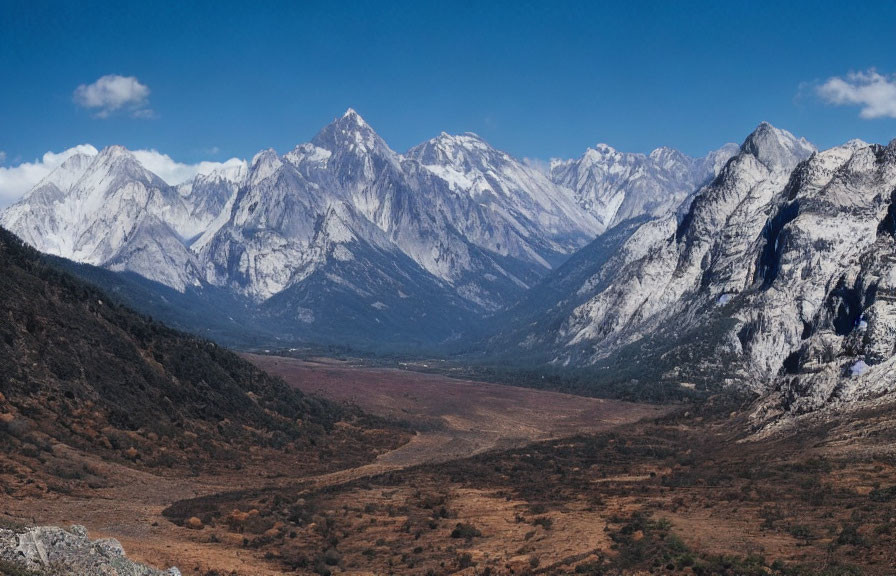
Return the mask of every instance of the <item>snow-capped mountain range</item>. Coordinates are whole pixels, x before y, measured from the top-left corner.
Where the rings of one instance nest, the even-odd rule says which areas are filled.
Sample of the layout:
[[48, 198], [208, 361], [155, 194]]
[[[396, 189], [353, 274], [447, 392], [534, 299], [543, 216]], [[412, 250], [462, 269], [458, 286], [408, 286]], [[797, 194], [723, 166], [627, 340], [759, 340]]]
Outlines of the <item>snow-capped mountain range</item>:
[[[441, 135], [399, 155], [354, 110], [349, 110], [306, 143], [281, 156], [273, 150], [260, 151], [249, 163], [225, 166], [184, 183], [166, 183], [123, 147], [113, 146], [94, 154], [75, 154], [0, 216], [0, 223], [43, 252], [117, 271], [129, 271], [182, 292], [211, 285], [260, 303], [300, 287], [316, 274], [347, 290], [377, 314], [396, 293], [402, 301], [413, 297], [405, 281], [435, 293], [451, 294], [451, 305], [479, 314], [491, 313], [511, 303], [549, 271], [625, 215], [666, 215], [701, 183], [711, 178], [728, 147], [697, 160], [666, 148], [650, 154], [593, 159], [590, 150], [578, 164], [583, 184], [568, 180], [574, 161], [548, 175], [494, 148], [474, 134]], [[347, 261], [377, 262], [388, 294], [344, 274]], [[321, 312], [296, 304], [295, 322], [312, 325]], [[421, 294], [437, 307], [446, 304]], [[626, 164], [624, 177], [619, 176], [619, 165]]]
[[185, 321], [181, 328], [227, 332], [229, 342], [302, 341], [379, 346], [435, 346], [448, 342], [518, 363], [588, 366], [595, 378], [628, 382], [641, 379], [693, 387], [727, 384], [776, 397], [765, 411], [799, 410], [894, 392], [896, 344], [896, 140], [886, 147], [855, 141], [824, 151], [764, 122], [739, 146], [727, 145], [696, 160], [666, 147], [645, 155], [621, 153], [601, 143], [574, 160], [553, 160], [549, 170], [514, 159], [473, 134], [440, 135], [401, 154], [393, 151], [357, 113], [351, 110], [284, 155], [265, 149], [247, 163], [230, 162], [181, 183], [164, 182], [128, 150], [115, 146], [72, 156], [0, 216], [0, 223], [43, 252], [99, 267], [82, 272], [147, 312]]

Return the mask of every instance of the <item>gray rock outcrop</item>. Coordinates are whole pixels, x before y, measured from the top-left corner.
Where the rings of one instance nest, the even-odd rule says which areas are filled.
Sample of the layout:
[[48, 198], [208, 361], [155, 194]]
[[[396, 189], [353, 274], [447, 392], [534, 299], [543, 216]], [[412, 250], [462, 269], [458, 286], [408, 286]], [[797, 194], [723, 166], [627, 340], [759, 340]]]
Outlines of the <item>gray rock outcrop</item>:
[[117, 540], [110, 538], [90, 540], [84, 526], [72, 526], [68, 529], [50, 526], [14, 530], [0, 529], [0, 560], [19, 566], [36, 574], [59, 576], [67, 575], [90, 576], [181, 576], [177, 567], [161, 571], [127, 559], [123, 547]]

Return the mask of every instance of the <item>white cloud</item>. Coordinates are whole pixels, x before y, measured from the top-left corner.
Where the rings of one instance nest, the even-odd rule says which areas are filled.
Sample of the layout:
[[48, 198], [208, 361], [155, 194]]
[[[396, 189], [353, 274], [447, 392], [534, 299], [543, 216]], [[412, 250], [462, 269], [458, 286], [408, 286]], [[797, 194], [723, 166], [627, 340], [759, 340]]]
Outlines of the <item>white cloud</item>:
[[[18, 200], [66, 160], [77, 153], [95, 155], [99, 152], [93, 145], [82, 144], [58, 153], [48, 151], [40, 159], [8, 167], [0, 166], [0, 210]], [[167, 155], [155, 150], [134, 150], [133, 155], [144, 167], [157, 175], [170, 185], [178, 185], [191, 179], [198, 174], [208, 174], [216, 170], [224, 169], [234, 175], [241, 170], [246, 170], [246, 162], [235, 157], [223, 162], [202, 161], [194, 164], [188, 164], [177, 162]]]
[[78, 153], [93, 155], [97, 154], [96, 148], [88, 144], [82, 144], [59, 153], [47, 152], [41, 158], [31, 162], [25, 162], [15, 166], [7, 167], [0, 167], [0, 209], [17, 200], [71, 156]]
[[6, 155], [5, 151], [0, 151], [0, 164], [4, 163], [6, 159]]
[[896, 118], [896, 75], [892, 76], [881, 75], [874, 69], [862, 72], [851, 72], [845, 77], [832, 77], [817, 88], [818, 95], [827, 102], [834, 105], [861, 105], [860, 116], [867, 119], [886, 117]]
[[236, 170], [245, 166], [245, 161], [237, 158], [232, 158], [224, 162], [203, 161], [193, 164], [179, 163], [166, 154], [151, 149], [149, 150], [137, 150], [133, 151], [134, 156], [145, 168], [159, 176], [170, 185], [177, 185], [190, 180], [198, 174], [208, 174], [220, 168]]
[[132, 117], [146, 118], [151, 117], [155, 114], [148, 107], [149, 88], [132, 76], [128, 77], [113, 74], [103, 76], [91, 84], [82, 84], [75, 89], [73, 96], [74, 102], [81, 107], [93, 110], [96, 117], [105, 118], [120, 110], [127, 110]]

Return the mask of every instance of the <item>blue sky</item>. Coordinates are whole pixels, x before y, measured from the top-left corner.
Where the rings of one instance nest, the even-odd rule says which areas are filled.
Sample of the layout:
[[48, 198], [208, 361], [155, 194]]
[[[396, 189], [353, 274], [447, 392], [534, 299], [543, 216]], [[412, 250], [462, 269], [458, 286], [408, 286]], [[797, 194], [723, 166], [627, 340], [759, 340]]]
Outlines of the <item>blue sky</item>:
[[[0, 0], [0, 67], [6, 80], [0, 94], [0, 156], [7, 167], [82, 143], [161, 150], [182, 162], [247, 157], [268, 146], [284, 153], [352, 106], [399, 152], [441, 132], [473, 131], [515, 156], [541, 158], [579, 156], [587, 146], [604, 141], [622, 150], [644, 152], [665, 144], [696, 155], [729, 141], [740, 141], [763, 119], [827, 148], [852, 138], [885, 143], [896, 136], [896, 79], [896, 2], [386, 2], [110, 2], [64, 3]], [[126, 78], [106, 91], [94, 82], [112, 74]], [[832, 77], [843, 83], [818, 91]]]

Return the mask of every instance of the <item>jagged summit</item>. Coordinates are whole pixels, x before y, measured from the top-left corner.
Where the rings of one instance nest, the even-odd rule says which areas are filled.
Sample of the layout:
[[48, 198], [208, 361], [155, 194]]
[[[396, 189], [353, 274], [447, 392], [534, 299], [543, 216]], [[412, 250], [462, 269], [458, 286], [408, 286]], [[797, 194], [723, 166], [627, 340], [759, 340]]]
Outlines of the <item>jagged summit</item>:
[[343, 116], [335, 120], [322, 129], [310, 142], [314, 145], [332, 152], [347, 148], [357, 152], [370, 152], [379, 149], [388, 150], [388, 146], [365, 120], [354, 110], [349, 108]]
[[817, 151], [816, 147], [803, 138], [798, 138], [788, 131], [776, 128], [767, 122], [763, 121], [757, 127], [746, 139], [742, 145], [741, 150], [756, 157], [759, 161], [771, 170], [790, 169], [799, 162]]
[[99, 151], [99, 155], [102, 157], [128, 156], [133, 157], [133, 153], [125, 147], [121, 145], [111, 145], [106, 147]]
[[485, 140], [475, 133], [467, 132], [460, 134], [449, 134], [442, 131], [439, 136], [422, 143], [408, 150], [406, 156], [427, 165], [432, 165], [466, 163], [468, 165], [477, 163], [474, 156], [508, 156], [490, 146]]
[[270, 148], [257, 153], [253, 158], [248, 174], [248, 179], [252, 182], [256, 184], [274, 175], [283, 163], [282, 159], [274, 149]]
[[[599, 161], [605, 158], [616, 158], [624, 156], [617, 149], [610, 145], [605, 143], [597, 143], [594, 147], [586, 149], [583, 158], [592, 161]], [[632, 156], [640, 156], [638, 155], [632, 154]]]
[[346, 111], [341, 118], [345, 120], [349, 120], [360, 125], [367, 125], [366, 121], [365, 121], [357, 111], [350, 107]]
[[279, 164], [280, 160], [280, 155], [272, 148], [268, 148], [257, 153], [252, 159], [249, 165], [251, 171], [256, 172], [270, 166]]
[[113, 145], [100, 150], [89, 165], [77, 184], [83, 193], [89, 194], [101, 191], [105, 194], [113, 192], [121, 187], [129, 180], [138, 181], [148, 188], [168, 188], [169, 186], [161, 177], [147, 169], [137, 158], [134, 153], [123, 146]]
[[664, 146], [655, 149], [648, 154], [648, 158], [667, 169], [671, 168], [674, 164], [685, 165], [691, 163], [693, 159], [679, 150]]
[[462, 144], [479, 143], [491, 147], [484, 138], [474, 132], [468, 131], [458, 134], [450, 134], [444, 131], [439, 134], [439, 136], [429, 141], [430, 142], [434, 142], [458, 144]]
[[253, 167], [262, 162], [270, 161], [270, 159], [279, 156], [276, 150], [272, 148], [268, 148], [260, 151], [254, 155], [250, 163], [250, 166]]
[[92, 170], [109, 169], [114, 165], [123, 166], [127, 165], [128, 167], [142, 171], [147, 171], [139, 162], [132, 152], [123, 146], [119, 145], [113, 145], [104, 148], [95, 156], [91, 168]]
[[238, 183], [245, 179], [250, 165], [244, 161], [239, 162], [227, 163], [207, 171], [200, 170], [195, 178], [199, 180], [208, 181], [228, 181]]
[[849, 139], [843, 146], [855, 149], [861, 148], [869, 146], [870, 144], [860, 139]]
[[57, 193], [62, 193], [68, 191], [77, 179], [81, 177], [99, 153], [95, 148], [89, 147], [93, 150], [76, 152], [58, 167], [45, 177], [31, 190], [24, 196], [22, 202], [26, 202], [50, 191]]
[[336, 124], [342, 129], [348, 131], [367, 131], [374, 132], [373, 128], [370, 125], [358, 112], [351, 108], [350, 108], [340, 117], [330, 124]]

